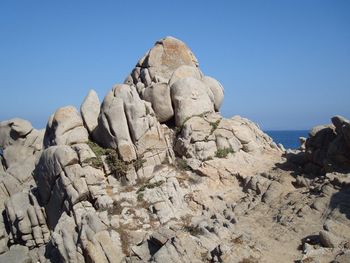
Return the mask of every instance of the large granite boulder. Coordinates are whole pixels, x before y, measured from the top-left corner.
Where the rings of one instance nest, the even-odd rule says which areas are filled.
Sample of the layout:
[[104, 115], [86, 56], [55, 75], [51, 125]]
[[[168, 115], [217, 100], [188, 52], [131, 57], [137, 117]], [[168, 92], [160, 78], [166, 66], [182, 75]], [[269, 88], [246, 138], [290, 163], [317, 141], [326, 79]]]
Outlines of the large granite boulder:
[[230, 119], [222, 118], [218, 113], [207, 113], [199, 116], [195, 116], [188, 119], [183, 123], [182, 128], [177, 137], [175, 144], [175, 151], [181, 156], [188, 158], [192, 158], [204, 161], [216, 157], [222, 158], [232, 155], [239, 154], [243, 152], [251, 154], [260, 154], [266, 151], [280, 151], [271, 138], [264, 133], [252, 122], [247, 119], [237, 116]]
[[[290, 153], [289, 156], [290, 161], [302, 167], [306, 173], [315, 174], [337, 171], [342, 172], [350, 172], [350, 146], [349, 142], [350, 128], [350, 121], [341, 116], [335, 116], [331, 118], [332, 123], [327, 125], [319, 125], [312, 128], [309, 133], [309, 136], [306, 140], [305, 145], [298, 153]], [[299, 158], [295, 158], [298, 154]]]
[[7, 121], [0, 122], [0, 148], [4, 149], [13, 144], [27, 146], [25, 147], [30, 147], [34, 149], [34, 151], [41, 151], [43, 144], [43, 138], [45, 130], [37, 130], [33, 128], [30, 122], [19, 118], [15, 118]]
[[[167, 37], [156, 42], [155, 46], [149, 50], [146, 54], [137, 64], [130, 75], [126, 78], [125, 83], [136, 87], [141, 99], [145, 100], [150, 102], [157, 117], [160, 122], [165, 122], [175, 117], [177, 126], [181, 125], [179, 118], [184, 119], [193, 114], [197, 114], [197, 112], [190, 112], [188, 108], [197, 108], [198, 111], [219, 111], [223, 98], [223, 89], [220, 83], [213, 78], [204, 76], [199, 68], [198, 62], [190, 49], [181, 41], [172, 37]], [[173, 94], [172, 87], [178, 90], [174, 93], [178, 93], [179, 85], [183, 91], [194, 95], [186, 103], [188, 109], [184, 111], [180, 109], [179, 102], [179, 96]], [[188, 96], [188, 94], [180, 94], [180, 96]], [[183, 78], [188, 80], [181, 81]]]
[[15, 246], [11, 246], [11, 249], [7, 252], [3, 254], [0, 255], [0, 262], [7, 262], [26, 263], [30, 263], [32, 262], [32, 258], [30, 257], [29, 250], [26, 246], [16, 245]]
[[203, 82], [209, 87], [211, 92], [212, 92], [214, 101], [214, 106], [216, 111], [220, 111], [219, 110], [222, 104], [224, 97], [224, 90], [222, 86], [217, 80], [213, 78], [208, 76], [204, 76], [203, 78]]
[[83, 124], [83, 121], [79, 113], [74, 106], [67, 106], [59, 109], [51, 116], [48, 122], [45, 133], [44, 141], [44, 145], [46, 148], [53, 145], [71, 145], [79, 143], [83, 143], [88, 141], [88, 133]]
[[214, 112], [213, 104], [206, 90], [204, 83], [192, 77], [187, 77], [179, 80], [174, 83], [171, 87], [171, 95], [175, 110], [175, 118], [176, 126], [180, 127], [188, 118], [210, 112]]
[[160, 164], [167, 154], [167, 146], [159, 123], [150, 104], [140, 98], [136, 90], [135, 86], [131, 86], [124, 84], [114, 85], [113, 90], [108, 93], [103, 102], [98, 120], [98, 125], [93, 135], [95, 140], [102, 146], [110, 148], [117, 149], [121, 159], [126, 162], [130, 162], [140, 158], [146, 158], [151, 155], [156, 163]]
[[5, 203], [7, 219], [10, 226], [10, 243], [16, 243], [25, 244], [27, 247], [32, 248], [36, 246], [40, 246], [49, 242], [50, 238], [50, 233], [46, 223], [45, 212], [43, 208], [39, 206], [38, 202], [35, 196], [30, 192], [20, 192], [11, 196], [11, 198]]
[[130, 136], [126, 114], [125, 115], [124, 103], [122, 99], [115, 96], [114, 88], [106, 96], [102, 104], [100, 114], [98, 120], [98, 125], [93, 136], [94, 136], [94, 140], [104, 147], [109, 148], [118, 149], [121, 158], [126, 161], [130, 161], [136, 159], [136, 153]]
[[94, 90], [90, 90], [88, 94], [85, 98], [81, 106], [80, 110], [82, 118], [86, 127], [90, 134], [94, 131], [98, 124], [98, 118], [100, 110], [100, 102], [97, 94]]

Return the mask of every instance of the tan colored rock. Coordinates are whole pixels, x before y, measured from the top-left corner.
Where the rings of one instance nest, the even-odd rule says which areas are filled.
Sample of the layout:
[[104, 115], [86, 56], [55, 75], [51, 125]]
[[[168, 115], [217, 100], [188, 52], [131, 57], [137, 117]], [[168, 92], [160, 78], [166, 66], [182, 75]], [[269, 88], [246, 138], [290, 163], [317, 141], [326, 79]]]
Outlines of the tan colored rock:
[[90, 90], [88, 94], [85, 98], [82, 104], [80, 109], [83, 120], [85, 125], [90, 133], [94, 131], [98, 124], [97, 120], [99, 115], [100, 109], [100, 102], [97, 94], [94, 90]]
[[44, 140], [44, 144], [46, 148], [53, 145], [71, 145], [79, 143], [84, 143], [88, 141], [88, 131], [84, 128], [82, 119], [78, 111], [72, 106], [68, 106], [58, 109], [50, 118], [46, 130]]
[[145, 90], [143, 94], [143, 99], [151, 103], [153, 109], [159, 122], [163, 122], [167, 121], [173, 117], [174, 113], [171, 100], [170, 94], [170, 90], [169, 86], [165, 83], [154, 83], [154, 84], [150, 86], [146, 89]]
[[214, 108], [209, 96], [207, 94], [205, 85], [200, 81], [192, 77], [188, 77], [179, 80], [171, 86], [171, 95], [174, 106], [176, 126], [180, 127], [185, 121], [187, 119], [194, 116], [214, 111]]
[[198, 68], [193, 66], [185, 65], [183, 65], [179, 67], [173, 72], [168, 84], [170, 88], [176, 81], [177, 81], [183, 78], [190, 77], [197, 78], [195, 79], [201, 80], [202, 78], [202, 74]]
[[223, 101], [224, 97], [224, 90], [222, 86], [217, 80], [213, 78], [208, 76], [204, 76], [203, 78], [203, 82], [209, 87], [213, 95], [214, 101], [214, 107], [216, 111], [219, 111]]
[[130, 161], [136, 158], [136, 155], [129, 131], [127, 118], [125, 113], [125, 109], [124, 102], [122, 98], [116, 98], [114, 94], [115, 88], [106, 95], [106, 96], [102, 104], [101, 109], [100, 115], [98, 121], [98, 126], [95, 131], [93, 135], [95, 140], [105, 147], [110, 148], [118, 149], [121, 156], [125, 161]]

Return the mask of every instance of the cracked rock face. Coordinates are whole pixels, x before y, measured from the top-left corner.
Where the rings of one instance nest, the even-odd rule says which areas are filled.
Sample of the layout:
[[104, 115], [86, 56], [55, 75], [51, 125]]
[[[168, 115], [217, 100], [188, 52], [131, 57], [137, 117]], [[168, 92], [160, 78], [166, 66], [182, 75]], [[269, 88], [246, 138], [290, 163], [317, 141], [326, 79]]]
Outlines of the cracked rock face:
[[181, 41], [172, 37], [167, 37], [156, 42], [154, 47], [148, 51], [144, 57], [140, 60], [125, 81], [126, 84], [135, 86], [141, 98], [151, 103], [158, 120], [162, 123], [174, 118], [177, 126], [181, 126], [185, 119], [194, 115], [209, 112], [219, 111], [221, 105], [223, 100], [223, 87], [218, 81], [210, 77], [206, 76], [200, 71], [198, 61], [189, 48]]
[[350, 214], [349, 210], [350, 182], [347, 166], [349, 158], [349, 121], [339, 116], [334, 117], [331, 125], [313, 128], [301, 151], [284, 153], [256, 124], [242, 117], [223, 118], [218, 111], [223, 101], [223, 88], [218, 81], [203, 74], [194, 55], [184, 43], [170, 36], [158, 41], [137, 64], [123, 84], [115, 84], [100, 104], [96, 91], [90, 91], [78, 111], [72, 106], [60, 108], [49, 119], [46, 130], [37, 130], [27, 121], [18, 118], [0, 122], [0, 258], [0, 262], [69, 262], [73, 263], [94, 262], [98, 263], [147, 262], [275, 262], [277, 257], [280, 262], [350, 262]]
[[46, 130], [44, 140], [44, 145], [46, 148], [53, 145], [70, 145], [78, 143], [83, 143], [88, 141], [88, 133], [83, 124], [82, 118], [77, 110], [72, 106], [68, 106], [58, 109], [50, 118]]

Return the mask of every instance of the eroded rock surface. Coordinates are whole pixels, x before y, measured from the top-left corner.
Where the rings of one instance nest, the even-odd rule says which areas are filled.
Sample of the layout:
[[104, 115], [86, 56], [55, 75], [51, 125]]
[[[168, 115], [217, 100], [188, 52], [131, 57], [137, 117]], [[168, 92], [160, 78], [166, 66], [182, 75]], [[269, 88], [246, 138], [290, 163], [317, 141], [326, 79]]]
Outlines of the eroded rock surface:
[[126, 78], [125, 83], [130, 85], [134, 85], [141, 98], [150, 102], [158, 119], [162, 123], [175, 118], [176, 126], [181, 126], [183, 122], [186, 118], [206, 112], [210, 112], [219, 111], [221, 105], [223, 100], [223, 87], [218, 81], [211, 77], [206, 76], [200, 71], [198, 61], [189, 48], [181, 41], [172, 37], [167, 37], [156, 42], [154, 47], [149, 50], [132, 71], [130, 75]]
[[101, 105], [95, 92], [91, 90], [80, 107], [80, 113], [72, 106], [60, 108], [49, 119], [46, 130], [36, 131], [28, 121], [17, 119], [0, 122], [0, 262], [109, 262], [277, 262], [344, 262], [350, 261], [350, 176], [348, 172], [350, 142], [349, 121], [339, 116], [334, 117], [331, 125], [313, 128], [298, 152], [286, 152], [252, 122], [239, 116], [224, 119], [218, 112], [223, 100], [223, 88], [218, 81], [203, 74], [194, 55], [184, 43], [171, 36], [158, 41], [137, 64], [123, 84], [116, 84], [106, 95]]

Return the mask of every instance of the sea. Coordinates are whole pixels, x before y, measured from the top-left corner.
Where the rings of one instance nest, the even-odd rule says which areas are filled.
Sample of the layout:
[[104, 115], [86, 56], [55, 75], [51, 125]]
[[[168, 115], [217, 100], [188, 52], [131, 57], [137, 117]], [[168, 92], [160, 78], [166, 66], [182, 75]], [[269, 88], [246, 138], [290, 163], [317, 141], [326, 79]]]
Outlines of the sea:
[[265, 131], [277, 144], [281, 143], [286, 149], [296, 149], [300, 147], [300, 142], [299, 137], [308, 137], [308, 130], [268, 130], [270, 131]]

